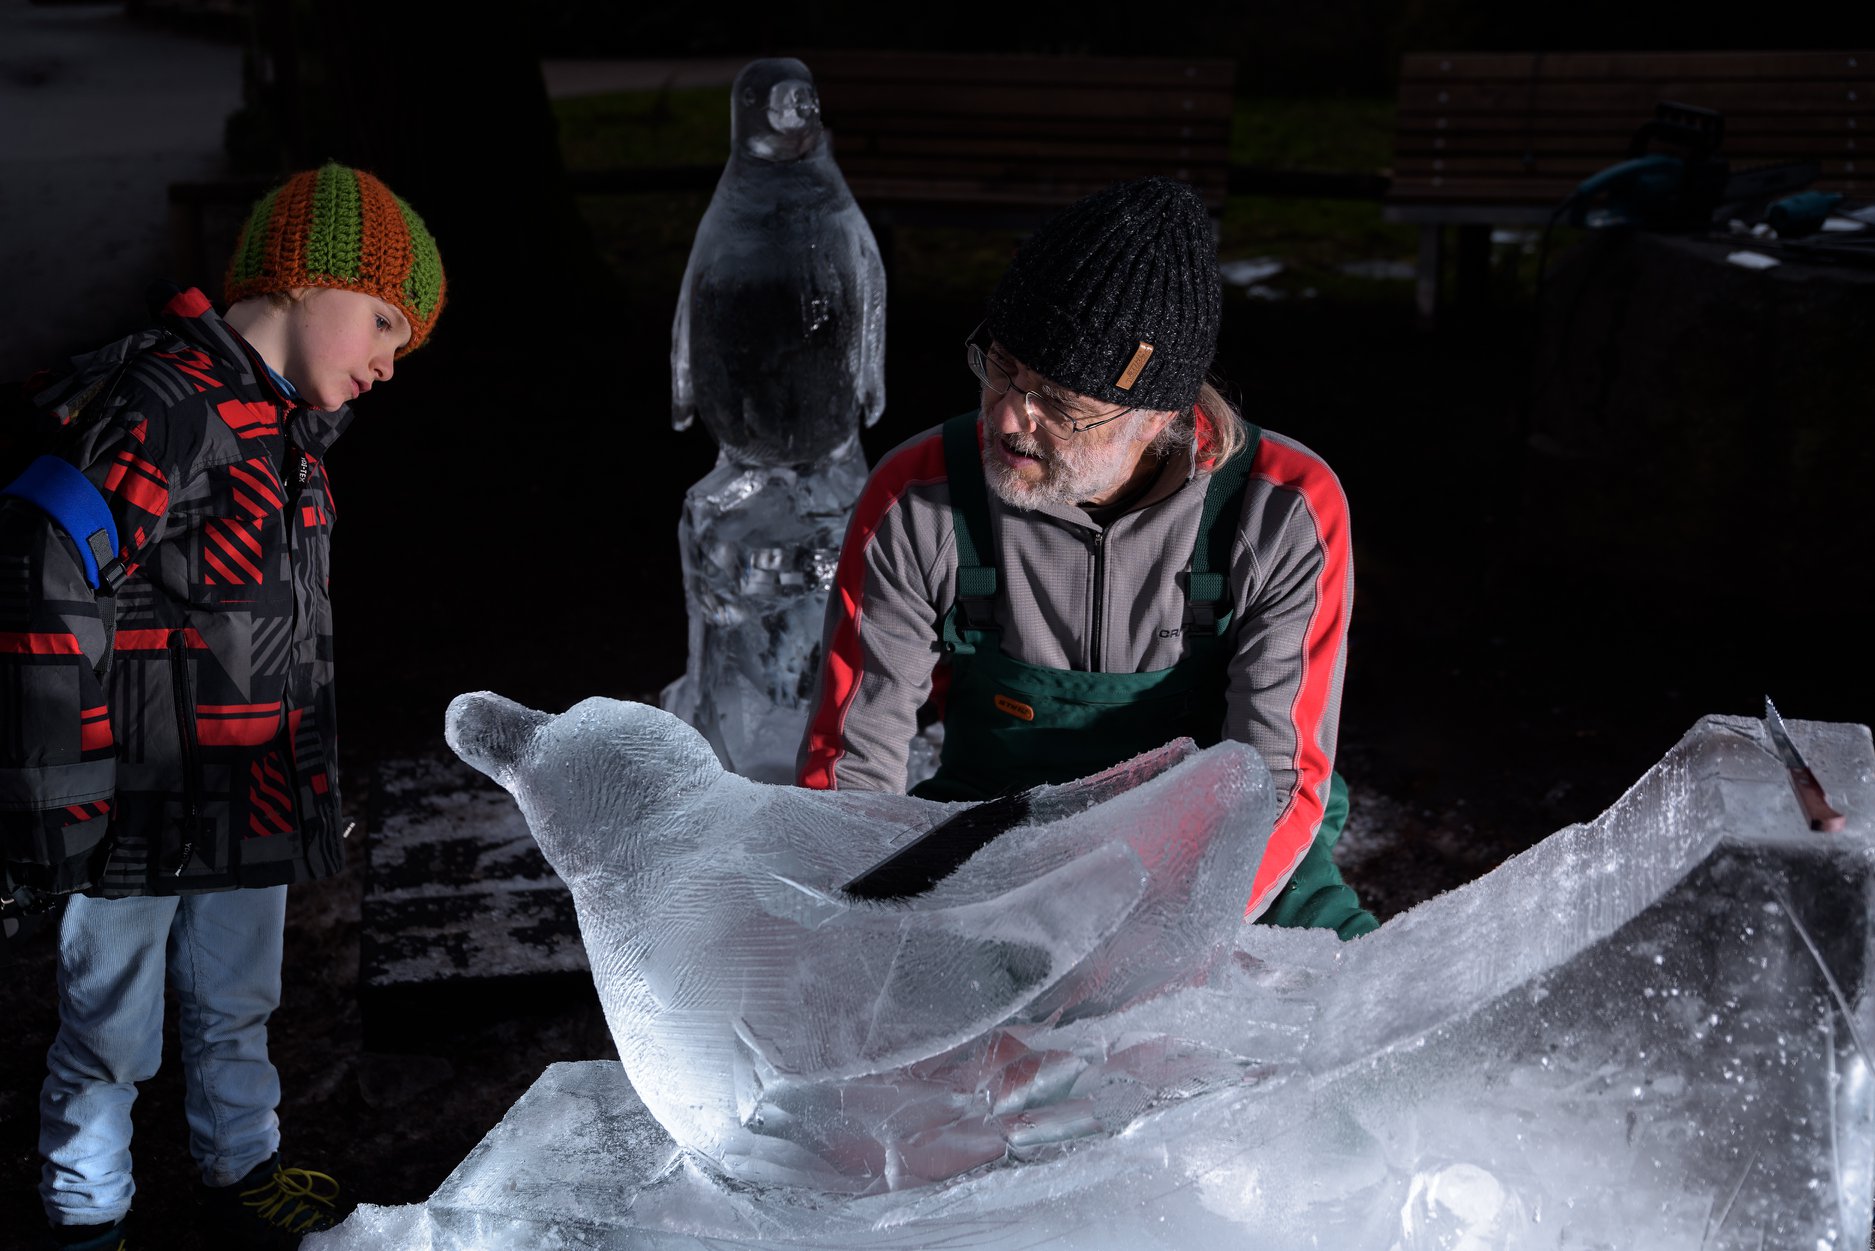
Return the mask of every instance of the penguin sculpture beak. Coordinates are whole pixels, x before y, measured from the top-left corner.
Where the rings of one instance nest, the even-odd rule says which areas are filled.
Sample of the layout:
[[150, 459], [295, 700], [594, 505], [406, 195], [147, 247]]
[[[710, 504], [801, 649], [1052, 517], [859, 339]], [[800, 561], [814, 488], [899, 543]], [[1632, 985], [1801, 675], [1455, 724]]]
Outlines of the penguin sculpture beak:
[[819, 112], [817, 97], [812, 86], [799, 80], [790, 79], [776, 84], [770, 90], [767, 113], [770, 124], [776, 131], [784, 133], [799, 130], [811, 124]]

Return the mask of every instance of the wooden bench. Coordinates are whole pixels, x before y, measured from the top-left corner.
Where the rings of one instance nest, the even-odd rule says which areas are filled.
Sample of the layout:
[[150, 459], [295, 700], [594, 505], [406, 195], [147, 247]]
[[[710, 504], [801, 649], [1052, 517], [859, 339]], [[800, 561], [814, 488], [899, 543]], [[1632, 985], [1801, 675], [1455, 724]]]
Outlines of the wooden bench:
[[795, 52], [814, 74], [835, 159], [877, 233], [901, 225], [1032, 226], [1054, 210], [1117, 181], [1156, 173], [1193, 184], [1216, 220], [1230, 188], [1229, 142], [1236, 63], [1223, 59], [825, 51]]
[[1420, 226], [1417, 303], [1423, 317], [1432, 318], [1439, 304], [1445, 226], [1457, 228], [1459, 298], [1475, 297], [1488, 270], [1491, 225], [1547, 224], [1558, 205], [1587, 177], [1628, 157], [1632, 137], [1664, 101], [1717, 111], [1725, 120], [1721, 154], [1734, 170], [1798, 160], [1815, 160], [1821, 171], [1814, 188], [1854, 197], [1875, 194], [1875, 51], [1837, 52], [1519, 53], [1412, 53], [1402, 61], [1392, 185], [1382, 207], [1385, 220]]

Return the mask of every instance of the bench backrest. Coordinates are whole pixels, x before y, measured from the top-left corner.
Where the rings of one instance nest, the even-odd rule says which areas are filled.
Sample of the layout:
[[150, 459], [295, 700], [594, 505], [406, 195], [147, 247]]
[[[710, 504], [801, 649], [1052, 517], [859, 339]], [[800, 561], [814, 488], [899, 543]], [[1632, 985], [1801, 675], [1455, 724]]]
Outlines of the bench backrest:
[[1414, 54], [1403, 57], [1390, 204], [1531, 206], [1557, 204], [1586, 177], [1627, 157], [1631, 138], [1663, 100], [1713, 110], [1724, 115], [1723, 154], [1735, 172], [1758, 165], [1813, 159], [1821, 168], [1813, 187], [1862, 197], [1875, 193], [1875, 51], [1839, 52], [1568, 53], [1564, 54]]
[[1157, 173], [1192, 183], [1215, 215], [1225, 200], [1235, 65], [1232, 60], [825, 51], [797, 53], [814, 74], [836, 159], [859, 203], [868, 210], [918, 204], [941, 209], [1053, 210], [1115, 181]]

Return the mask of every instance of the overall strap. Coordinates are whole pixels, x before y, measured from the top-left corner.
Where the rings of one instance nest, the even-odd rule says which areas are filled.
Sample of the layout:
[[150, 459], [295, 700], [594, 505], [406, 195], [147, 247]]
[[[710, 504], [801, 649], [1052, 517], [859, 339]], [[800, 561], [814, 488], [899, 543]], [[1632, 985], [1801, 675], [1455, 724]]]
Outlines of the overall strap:
[[1186, 629], [1210, 630], [1230, 611], [1229, 567], [1230, 551], [1242, 512], [1250, 470], [1260, 443], [1260, 428], [1246, 423], [1249, 434], [1246, 446], [1209, 476], [1202, 513], [1193, 549], [1187, 579]]
[[943, 426], [942, 435], [957, 557], [957, 623], [964, 628], [983, 629], [995, 628], [994, 600], [998, 587], [998, 573], [993, 563], [985, 564], [983, 554], [991, 550], [991, 534], [988, 495], [977, 438], [978, 414], [969, 412], [952, 419]]

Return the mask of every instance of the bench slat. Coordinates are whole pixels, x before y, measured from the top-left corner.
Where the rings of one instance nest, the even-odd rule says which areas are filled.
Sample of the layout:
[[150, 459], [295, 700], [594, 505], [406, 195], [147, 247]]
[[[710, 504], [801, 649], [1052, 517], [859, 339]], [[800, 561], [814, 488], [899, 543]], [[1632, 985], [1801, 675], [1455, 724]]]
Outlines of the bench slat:
[[[1641, 124], [1632, 113], [1603, 114], [1535, 115], [1508, 112], [1459, 116], [1422, 112], [1398, 115], [1395, 132], [1397, 137], [1472, 134], [1519, 134], [1568, 136], [1619, 135], [1624, 145]], [[1727, 145], [1736, 137], [1791, 135], [1817, 135], [1875, 139], [1875, 115], [1850, 113], [1833, 115], [1727, 115], [1725, 128]]]
[[1235, 78], [1235, 61], [1227, 58], [1142, 58], [1099, 56], [1052, 56], [988, 53], [980, 54], [807, 51], [793, 53], [809, 67], [823, 93], [829, 83], [878, 82], [889, 84], [1006, 84], [1175, 87], [1186, 86], [1231, 92]]
[[895, 113], [953, 117], [962, 125], [979, 115], [1015, 117], [1137, 118], [1174, 119], [1229, 116], [1233, 104], [1228, 93], [1217, 91], [1141, 91], [1095, 86], [1038, 87], [1015, 84], [955, 84], [912, 93], [887, 83], [828, 83], [820, 89], [822, 109], [829, 125], [866, 128], [887, 121]]
[[[1163, 160], [1130, 160], [1110, 158], [1066, 160], [1039, 159], [1031, 157], [996, 160], [949, 158], [902, 157], [841, 161], [842, 169], [850, 183], [854, 178], [925, 178], [931, 180], [1044, 182], [1063, 176], [1081, 175], [1111, 181], [1169, 168]], [[1208, 181], [1222, 185], [1228, 175], [1226, 162], [1181, 164], [1186, 181]]]
[[[861, 203], [876, 202], [940, 203], [961, 205], [980, 204], [1002, 207], [1023, 207], [1035, 205], [1062, 206], [1107, 187], [1112, 179], [1065, 178], [1052, 182], [1021, 186], [988, 181], [934, 181], [911, 178], [881, 179], [854, 177], [848, 179], [848, 185]], [[1210, 196], [1199, 187], [1200, 196], [1213, 210], [1221, 206], [1223, 195]]]
[[[1392, 181], [1387, 205], [1435, 203], [1463, 206], [1550, 206], [1561, 203], [1579, 184], [1580, 179], [1550, 177], [1521, 180], [1505, 178], [1469, 178], [1461, 180], [1441, 180], [1436, 177], [1400, 175]], [[1865, 198], [1875, 192], [1875, 178], [1868, 175], [1842, 175], [1827, 172], [1812, 185], [1810, 189], [1839, 192], [1850, 198]]]
[[1824, 51], [1633, 53], [1413, 53], [1402, 57], [1401, 81], [1454, 81], [1462, 79], [1571, 79], [1605, 81], [1638, 81], [1714, 79], [1751, 80], [1856, 76], [1865, 78], [1875, 71], [1875, 50]]
[[[1221, 117], [1182, 118], [1173, 123], [1151, 118], [1019, 117], [982, 116], [970, 119], [968, 133], [960, 133], [955, 116], [896, 113], [849, 120], [852, 133], [862, 137], [874, 135], [923, 135], [947, 137], [962, 145], [973, 137], [994, 138], [1010, 137], [1031, 140], [1082, 140], [1106, 138], [1125, 140], [1229, 143], [1230, 119]], [[832, 133], [847, 134], [849, 126], [836, 127], [830, 120], [826, 127]]]
[[[1410, 159], [1432, 159], [1458, 157], [1489, 157], [1518, 162], [1532, 156], [1539, 159], [1582, 155], [1607, 160], [1624, 159], [1628, 153], [1627, 137], [1613, 134], [1566, 136], [1552, 135], [1525, 137], [1503, 132], [1488, 135], [1423, 133], [1400, 135], [1394, 159], [1396, 168]], [[1803, 134], [1735, 138], [1728, 133], [1721, 153], [1735, 165], [1745, 161], [1791, 159], [1816, 156], [1835, 156], [1853, 160], [1858, 151], [1875, 160], [1875, 134], [1859, 150], [1855, 136]]]
[[1656, 82], [1559, 82], [1546, 79], [1532, 83], [1491, 82], [1442, 85], [1418, 83], [1402, 84], [1399, 100], [1399, 112], [1444, 115], [1511, 110], [1561, 114], [1634, 112], [1638, 123], [1652, 117], [1656, 102], [1670, 101], [1728, 112], [1735, 110], [1768, 113], [1867, 114], [1875, 100], [1875, 84], [1851, 80], [1820, 80], [1780, 83], [1663, 80]]
[[[1448, 179], [1480, 178], [1498, 174], [1509, 176], [1566, 176], [1580, 180], [1609, 167], [1610, 161], [1592, 156], [1537, 156], [1530, 162], [1518, 161], [1513, 163], [1500, 158], [1455, 157], [1431, 159], [1418, 158], [1396, 164], [1394, 174], [1396, 179], [1442, 174]], [[1837, 168], [1847, 163], [1839, 161], [1819, 161], [1820, 172], [1830, 174], [1855, 173]], [[1734, 162], [1731, 167], [1734, 172], [1778, 162]], [[1869, 161], [1870, 172], [1875, 172], [1875, 161]]]
[[844, 169], [849, 161], [872, 161], [895, 158], [951, 158], [985, 161], [1000, 160], [1067, 162], [1086, 160], [1115, 160], [1162, 164], [1168, 160], [1223, 165], [1229, 162], [1228, 145], [1222, 142], [1200, 144], [1187, 141], [1172, 144], [1156, 142], [1125, 143], [1110, 141], [1053, 139], [1044, 144], [1020, 137], [996, 138], [918, 135], [874, 135], [871, 144], [855, 152], [842, 147], [835, 150]]

